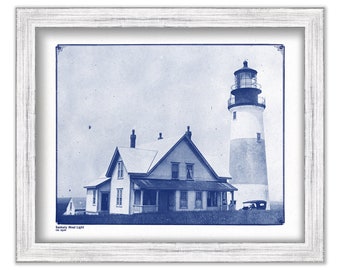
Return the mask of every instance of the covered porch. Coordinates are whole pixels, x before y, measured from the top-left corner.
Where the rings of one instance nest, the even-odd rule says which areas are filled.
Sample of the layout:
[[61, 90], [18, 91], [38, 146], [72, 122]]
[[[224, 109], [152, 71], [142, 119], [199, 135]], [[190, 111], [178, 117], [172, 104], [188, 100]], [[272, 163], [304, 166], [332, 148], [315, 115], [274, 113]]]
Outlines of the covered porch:
[[224, 182], [210, 181], [196, 181], [174, 180], [144, 180], [134, 180], [133, 183], [132, 197], [133, 201], [131, 212], [136, 213], [161, 212], [176, 211], [191, 211], [216, 210], [222, 211], [233, 210], [235, 205], [234, 196], [234, 191], [238, 190], [228, 183]]

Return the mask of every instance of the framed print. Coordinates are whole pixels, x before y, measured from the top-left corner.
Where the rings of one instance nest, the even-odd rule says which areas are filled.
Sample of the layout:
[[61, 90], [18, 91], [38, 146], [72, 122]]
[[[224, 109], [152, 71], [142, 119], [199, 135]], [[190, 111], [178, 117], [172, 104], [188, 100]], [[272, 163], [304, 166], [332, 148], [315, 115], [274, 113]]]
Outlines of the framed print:
[[324, 259], [323, 198], [323, 20], [324, 12], [321, 8], [17, 8], [17, 21], [17, 152], [16, 161], [17, 261], [104, 262], [319, 262]]

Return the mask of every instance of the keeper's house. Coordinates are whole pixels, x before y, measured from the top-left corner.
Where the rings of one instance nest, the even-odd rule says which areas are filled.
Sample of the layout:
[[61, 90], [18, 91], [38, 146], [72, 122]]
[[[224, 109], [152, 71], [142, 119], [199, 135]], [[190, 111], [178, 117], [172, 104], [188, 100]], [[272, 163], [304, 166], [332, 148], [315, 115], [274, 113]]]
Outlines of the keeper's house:
[[158, 141], [136, 147], [136, 136], [133, 129], [130, 139], [130, 147], [116, 147], [110, 164], [104, 176], [99, 178], [85, 186], [87, 190], [86, 205], [86, 214], [108, 213], [113, 214], [130, 214], [152, 212], [183, 211], [225, 211], [234, 208], [234, 193], [237, 189], [228, 183], [229, 177], [219, 176], [191, 140], [191, 132], [189, 128], [181, 138], [174, 139], [170, 138], [163, 139], [161, 132]]

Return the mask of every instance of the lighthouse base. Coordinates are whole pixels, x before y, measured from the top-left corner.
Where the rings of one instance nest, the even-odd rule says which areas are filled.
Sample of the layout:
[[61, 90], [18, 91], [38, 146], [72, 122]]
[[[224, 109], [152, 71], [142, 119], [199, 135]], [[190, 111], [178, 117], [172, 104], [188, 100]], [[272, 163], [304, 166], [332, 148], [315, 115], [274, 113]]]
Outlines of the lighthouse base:
[[236, 202], [236, 210], [242, 209], [243, 205], [243, 202], [247, 201], [258, 200], [265, 200], [267, 203], [266, 211], [270, 209], [270, 205], [268, 191], [268, 185], [256, 184], [233, 184], [238, 190], [235, 194], [234, 200], [235, 198]]

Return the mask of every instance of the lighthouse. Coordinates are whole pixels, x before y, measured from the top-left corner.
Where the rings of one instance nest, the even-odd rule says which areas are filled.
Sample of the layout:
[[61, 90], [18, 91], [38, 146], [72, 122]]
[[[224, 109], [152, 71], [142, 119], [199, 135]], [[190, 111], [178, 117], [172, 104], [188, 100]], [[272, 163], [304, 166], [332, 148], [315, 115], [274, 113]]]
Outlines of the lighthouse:
[[235, 83], [231, 88], [230, 97], [228, 101], [228, 109], [230, 113], [230, 142], [229, 149], [230, 153], [229, 162], [229, 171], [232, 177], [230, 183], [236, 187], [239, 191], [235, 195], [236, 205], [236, 209], [240, 209], [244, 201], [261, 200], [265, 200], [269, 209], [269, 200], [265, 141], [264, 130], [263, 113], [266, 107], [265, 100], [261, 95], [261, 87], [257, 82], [257, 70], [248, 67], [248, 61], [243, 61], [243, 67], [234, 72]]

